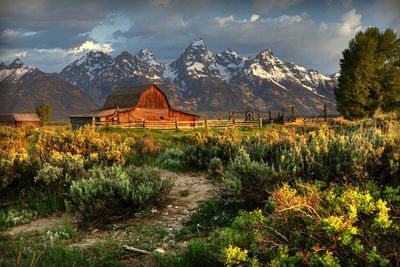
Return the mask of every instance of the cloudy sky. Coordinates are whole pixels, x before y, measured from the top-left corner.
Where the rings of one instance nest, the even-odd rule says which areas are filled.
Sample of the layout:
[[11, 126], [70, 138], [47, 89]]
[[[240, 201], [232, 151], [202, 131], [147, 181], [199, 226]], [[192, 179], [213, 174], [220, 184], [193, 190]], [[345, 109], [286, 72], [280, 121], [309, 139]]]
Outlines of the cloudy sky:
[[252, 0], [245, 1], [237, 0], [111, 0], [0, 0], [0, 61], [9, 63], [16, 57], [20, 57], [26, 64], [38, 67], [45, 72], [57, 72], [90, 50], [101, 50], [109, 53], [114, 57], [124, 50], [134, 54], [142, 48], [148, 48], [153, 51], [158, 59], [163, 62], [170, 62], [176, 59], [193, 40], [200, 37], [204, 39], [209, 50], [215, 53], [231, 48], [246, 56], [254, 56], [263, 49], [269, 48], [283, 60], [294, 62], [327, 74], [338, 71], [341, 52], [356, 32], [370, 26], [376, 26], [383, 30], [389, 27], [400, 33], [400, 1], [396, 0]]

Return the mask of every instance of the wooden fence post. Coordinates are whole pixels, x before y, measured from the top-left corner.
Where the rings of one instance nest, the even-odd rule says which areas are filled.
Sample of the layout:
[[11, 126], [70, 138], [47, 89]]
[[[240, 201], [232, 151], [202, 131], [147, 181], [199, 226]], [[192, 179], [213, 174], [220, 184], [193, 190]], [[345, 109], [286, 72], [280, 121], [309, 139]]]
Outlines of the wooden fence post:
[[205, 117], [205, 127], [208, 128], [208, 124], [207, 117]]
[[252, 112], [253, 121], [255, 121], [255, 110], [253, 107]]
[[119, 106], [117, 106], [117, 123], [119, 126], [120, 122], [120, 117], [119, 110]]
[[93, 115], [92, 120], [92, 126], [94, 129], [95, 125], [95, 118]]
[[234, 111], [232, 115], [233, 121], [233, 127], [235, 127], [236, 122], [235, 117], [235, 113]]
[[175, 127], [177, 131], [179, 129], [178, 124], [178, 119], [176, 116], [175, 121]]
[[292, 117], [292, 122], [296, 121], [294, 119], [294, 104], [292, 107], [292, 115], [291, 113]]
[[269, 119], [270, 125], [272, 122], [272, 112], [273, 111], [269, 110]]
[[144, 118], [143, 123], [143, 129], [147, 128], [146, 127], [146, 118]]
[[327, 121], [327, 105], [328, 104], [324, 103], [324, 119], [326, 123]]
[[130, 110], [128, 113], [128, 128], [130, 128]]
[[285, 124], [285, 112], [284, 105], [282, 105], [282, 120], [284, 126]]
[[221, 120], [221, 115], [218, 111], [218, 120]]
[[262, 119], [259, 113], [259, 128], [262, 128]]

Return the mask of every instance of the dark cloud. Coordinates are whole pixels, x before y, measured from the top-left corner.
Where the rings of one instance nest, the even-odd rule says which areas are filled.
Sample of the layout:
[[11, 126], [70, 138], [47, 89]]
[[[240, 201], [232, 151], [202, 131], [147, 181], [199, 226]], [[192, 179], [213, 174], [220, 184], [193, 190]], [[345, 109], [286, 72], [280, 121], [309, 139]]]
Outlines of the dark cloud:
[[[293, 61], [326, 72], [337, 71], [340, 53], [356, 30], [360, 29], [361, 15], [359, 9], [346, 8], [347, 17], [343, 14], [328, 22], [316, 21], [313, 14], [303, 15], [305, 11], [297, 7], [322, 6], [332, 6], [334, 1], [341, 5], [354, 6], [356, 1], [332, 0], [321, 1], [281, 0], [252, 0], [248, 1], [234, 0], [142, 0], [138, 1], [126, 0], [68, 0], [0, 0], [0, 57], [4, 59], [23, 51], [27, 54], [26, 59], [33, 65], [42, 62], [44, 58], [51, 58], [53, 67], [68, 63], [79, 55], [70, 52], [90, 39], [97, 44], [110, 43], [114, 56], [124, 50], [135, 53], [142, 48], [148, 48], [154, 51], [158, 58], [169, 60], [175, 59], [191, 41], [198, 37], [204, 38], [210, 50], [217, 52], [231, 47], [244, 55], [253, 55], [265, 48], [270, 48], [285, 60]], [[400, 23], [397, 12], [399, 5], [397, 0], [377, 0], [371, 9], [383, 9], [377, 15], [382, 16], [382, 20], [389, 24], [394, 23], [400, 30]], [[108, 38], [100, 38], [93, 34], [93, 29], [111, 25], [116, 26], [106, 34]], [[129, 22], [118, 30], [116, 19], [121, 16], [129, 17]]]

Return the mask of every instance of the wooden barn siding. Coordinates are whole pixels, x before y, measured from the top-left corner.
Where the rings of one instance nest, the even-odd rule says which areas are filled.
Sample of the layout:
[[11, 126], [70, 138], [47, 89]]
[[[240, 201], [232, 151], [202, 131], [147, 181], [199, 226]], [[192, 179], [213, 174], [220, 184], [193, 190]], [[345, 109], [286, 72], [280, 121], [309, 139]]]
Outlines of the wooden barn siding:
[[31, 125], [35, 127], [40, 127], [40, 122], [32, 121], [14, 121], [10, 122], [0, 122], [0, 126], [6, 126], [17, 127], [21, 127], [29, 125]]
[[0, 122], [0, 126], [8, 126], [15, 127], [15, 122], [13, 121], [9, 122], [5, 121], [7, 122], [1, 121]]
[[176, 118], [180, 121], [193, 121], [198, 120], [198, 117], [194, 115], [189, 114], [179, 111], [171, 109], [170, 110], [170, 117]]
[[167, 108], [136, 108], [133, 114], [135, 118], [139, 118], [141, 119], [145, 118], [148, 120], [164, 120], [168, 119], [169, 115], [169, 109]]
[[152, 86], [144, 92], [139, 100], [138, 104], [137, 104], [136, 108], [169, 108], [169, 106], [165, 95], [159, 90], [153, 86]]

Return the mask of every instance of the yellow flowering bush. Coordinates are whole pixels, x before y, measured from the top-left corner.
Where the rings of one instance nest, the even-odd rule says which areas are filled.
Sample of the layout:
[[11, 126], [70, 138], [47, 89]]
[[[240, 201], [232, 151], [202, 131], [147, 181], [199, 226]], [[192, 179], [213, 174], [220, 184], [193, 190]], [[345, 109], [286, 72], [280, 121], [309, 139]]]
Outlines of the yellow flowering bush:
[[245, 249], [246, 250], [242, 250], [235, 246], [233, 248], [231, 244], [229, 247], [224, 249], [223, 251], [225, 258], [225, 265], [229, 267], [236, 266], [241, 266], [241, 265], [246, 263], [249, 259], [247, 253], [248, 255], [248, 251]]

